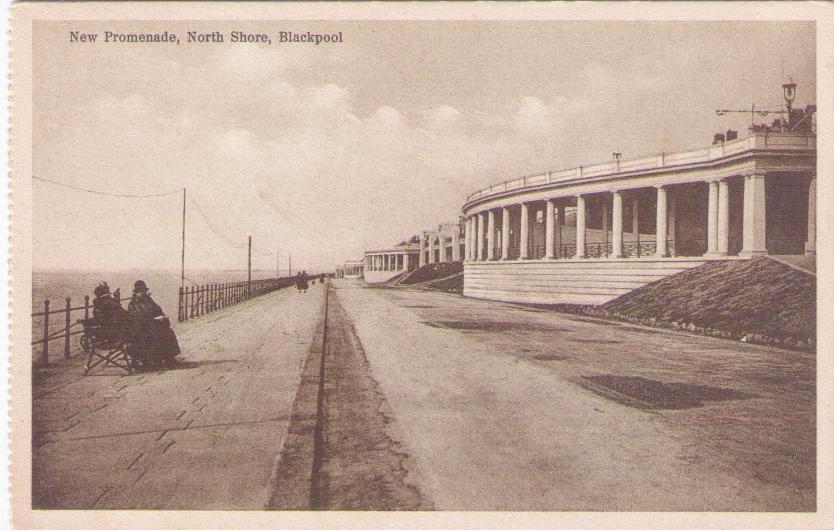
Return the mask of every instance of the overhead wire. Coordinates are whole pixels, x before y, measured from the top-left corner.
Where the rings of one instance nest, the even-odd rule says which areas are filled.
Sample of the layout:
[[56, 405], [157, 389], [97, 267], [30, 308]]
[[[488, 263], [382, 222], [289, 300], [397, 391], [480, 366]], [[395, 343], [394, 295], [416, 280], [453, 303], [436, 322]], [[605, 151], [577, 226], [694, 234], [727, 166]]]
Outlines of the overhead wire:
[[[173, 190], [159, 193], [143, 194], [137, 194], [115, 193], [81, 187], [33, 175], [32, 179], [54, 185], [77, 191], [93, 194], [111, 197], [128, 198], [152, 198], [168, 196], [182, 193], [183, 188]], [[236, 242], [213, 224], [208, 216], [194, 199], [190, 195], [188, 199], [209, 228], [215, 235], [222, 239], [234, 248], [241, 249], [246, 248], [248, 244], [244, 244]], [[252, 246], [252, 252], [265, 257], [273, 257], [272, 253], [264, 252]]]
[[181, 188], [163, 193], [143, 194], [134, 194], [114, 193], [79, 187], [65, 183], [44, 178], [32, 175], [33, 179], [70, 189], [83, 192], [111, 197], [134, 198], [150, 198], [167, 196], [181, 193], [183, 189]]

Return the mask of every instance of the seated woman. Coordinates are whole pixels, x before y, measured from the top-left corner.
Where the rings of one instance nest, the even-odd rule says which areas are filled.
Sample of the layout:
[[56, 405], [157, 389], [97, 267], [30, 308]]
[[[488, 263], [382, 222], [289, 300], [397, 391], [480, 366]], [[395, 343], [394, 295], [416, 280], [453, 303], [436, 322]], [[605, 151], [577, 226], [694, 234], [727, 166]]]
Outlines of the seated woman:
[[121, 332], [121, 326], [125, 323], [128, 313], [122, 308], [118, 291], [111, 295], [109, 285], [105, 282], [101, 282], [94, 290], [95, 299], [93, 301], [93, 317], [103, 329], [106, 338], [116, 339]]
[[170, 321], [161, 308], [151, 297], [147, 286], [143, 281], [139, 280], [135, 282], [132, 298], [128, 306], [128, 312], [134, 331], [133, 355], [144, 364], [151, 366], [166, 362], [172, 362], [175, 356], [181, 353], [175, 333], [170, 327]]

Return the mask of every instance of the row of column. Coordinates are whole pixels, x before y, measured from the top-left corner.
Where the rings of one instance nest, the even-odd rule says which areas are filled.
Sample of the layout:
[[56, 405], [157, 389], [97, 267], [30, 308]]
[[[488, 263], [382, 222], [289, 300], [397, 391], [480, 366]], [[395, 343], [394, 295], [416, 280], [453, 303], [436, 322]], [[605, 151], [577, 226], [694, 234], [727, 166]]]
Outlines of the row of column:
[[356, 265], [346, 265], [342, 271], [342, 275], [360, 275], [363, 271], [363, 267]]
[[[460, 241], [457, 233], [452, 233], [451, 252], [450, 258], [447, 248], [446, 236], [442, 233], [428, 233], [420, 236], [420, 247], [419, 264], [421, 267], [427, 264], [435, 263], [435, 250], [438, 249], [439, 258], [439, 262], [445, 262], [449, 260], [456, 261], [461, 260], [460, 253]], [[428, 240], [428, 261], [426, 257], [426, 240]], [[436, 247], [435, 240], [439, 240], [439, 247]]]
[[409, 253], [389, 253], [387, 254], [370, 254], [366, 256], [366, 269], [369, 271], [388, 271], [409, 270]]
[[[765, 196], [765, 173], [755, 172], [744, 176], [743, 248], [742, 255], [749, 256], [767, 253], [765, 234], [766, 225]], [[707, 222], [707, 255], [719, 256], [729, 254], [729, 187], [726, 177], [708, 181], [709, 188]], [[469, 217], [466, 221], [466, 260], [484, 260], [485, 255], [483, 247], [486, 239], [486, 260], [494, 260], [495, 210], [489, 210]], [[670, 234], [667, 185], [656, 185], [656, 255], [662, 257], [668, 255], [667, 240]], [[623, 258], [623, 199], [621, 190], [612, 190], [612, 258]], [[545, 258], [552, 259], [554, 255], [557, 206], [554, 199], [547, 199], [545, 206]], [[576, 195], [576, 258], [585, 258], [586, 204], [586, 194]], [[530, 259], [529, 238], [529, 203], [520, 203], [520, 218], [519, 259]], [[812, 179], [809, 197], [809, 235], [805, 250], [814, 249], [815, 233], [815, 179]], [[501, 255], [504, 260], [508, 260], [509, 243], [510, 207], [502, 207]], [[634, 198], [633, 230], [638, 232], [636, 198]], [[607, 225], [607, 212], [602, 218]]]

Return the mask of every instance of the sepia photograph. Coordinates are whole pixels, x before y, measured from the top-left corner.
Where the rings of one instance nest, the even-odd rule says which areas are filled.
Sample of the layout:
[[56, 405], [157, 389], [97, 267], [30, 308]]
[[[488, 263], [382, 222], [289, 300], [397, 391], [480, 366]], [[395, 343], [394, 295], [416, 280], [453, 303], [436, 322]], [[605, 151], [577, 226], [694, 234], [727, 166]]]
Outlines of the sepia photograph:
[[786, 527], [831, 526], [830, 413], [830, 347], [817, 327], [824, 296], [817, 288], [818, 253], [823, 261], [827, 183], [817, 192], [818, 163], [830, 175], [831, 161], [817, 157], [817, 136], [830, 138], [831, 18], [824, 9], [785, 17], [759, 3], [761, 17], [709, 16], [699, 5], [688, 18], [665, 16], [676, 4], [645, 6], [646, 18], [606, 14], [607, 6], [526, 6], [530, 14], [503, 16], [505, 5], [412, 5], [396, 17], [390, 4], [341, 5], [183, 6], [70, 5], [21, 3], [13, 17], [12, 112], [13, 208], [13, 491], [16, 527], [280, 527], [308, 515], [313, 527], [375, 527], [371, 519], [397, 513], [409, 526], [464, 527], [468, 512], [494, 512], [474, 527], [515, 527], [536, 514], [548, 528], [594, 525], [655, 527], [646, 512], [702, 516], [721, 529], [751, 524], [757, 515]]

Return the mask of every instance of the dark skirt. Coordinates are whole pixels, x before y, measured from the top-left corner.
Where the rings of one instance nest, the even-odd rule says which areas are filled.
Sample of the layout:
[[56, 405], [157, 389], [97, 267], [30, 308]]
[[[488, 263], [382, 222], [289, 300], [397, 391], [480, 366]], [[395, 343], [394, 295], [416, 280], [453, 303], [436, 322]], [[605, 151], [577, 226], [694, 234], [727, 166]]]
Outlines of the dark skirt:
[[138, 330], [133, 343], [133, 355], [143, 361], [152, 363], [172, 359], [181, 352], [175, 333], [170, 327], [163, 323], [151, 321], [142, 324], [141, 328]]

